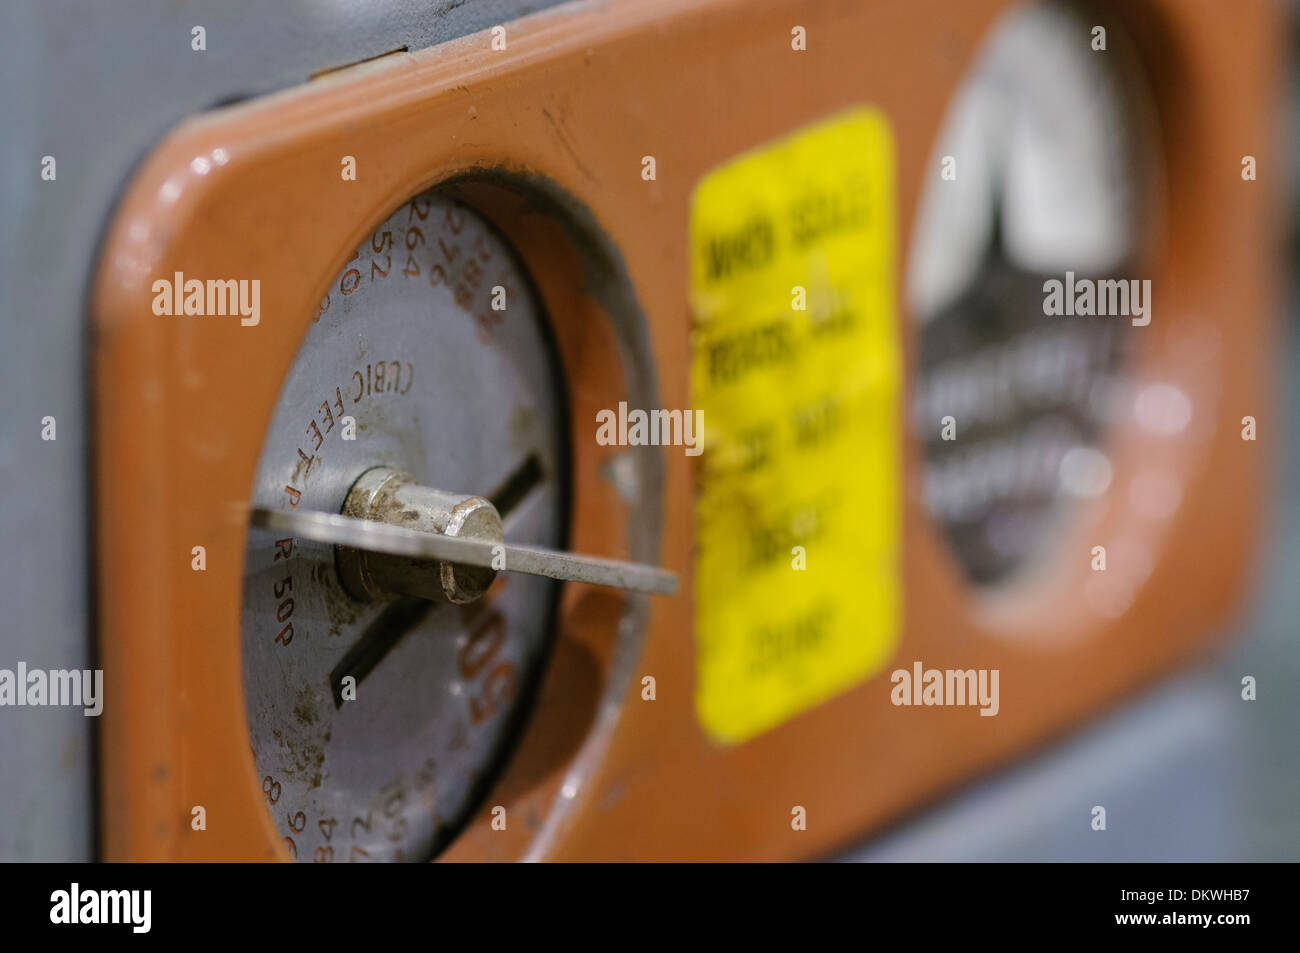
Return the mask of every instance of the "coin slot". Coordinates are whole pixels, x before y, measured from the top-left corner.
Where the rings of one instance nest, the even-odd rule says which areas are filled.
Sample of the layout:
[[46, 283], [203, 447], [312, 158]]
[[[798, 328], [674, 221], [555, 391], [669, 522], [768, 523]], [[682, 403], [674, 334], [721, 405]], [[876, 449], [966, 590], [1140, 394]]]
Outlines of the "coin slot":
[[330, 674], [330, 687], [336, 710], [343, 706], [343, 678], [353, 676], [357, 687], [407, 634], [419, 626], [438, 603], [412, 597], [402, 597], [385, 608], [379, 617], [366, 628], [361, 637], [348, 650]]
[[511, 511], [537, 486], [542, 482], [544, 476], [541, 462], [536, 454], [530, 454], [518, 468], [492, 493], [487, 497], [504, 521]]

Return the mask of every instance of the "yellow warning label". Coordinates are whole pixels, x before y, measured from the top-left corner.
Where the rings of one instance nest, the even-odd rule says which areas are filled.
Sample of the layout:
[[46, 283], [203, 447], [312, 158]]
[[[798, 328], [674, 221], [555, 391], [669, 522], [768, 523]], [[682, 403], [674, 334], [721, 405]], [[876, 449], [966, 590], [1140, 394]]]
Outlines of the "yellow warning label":
[[690, 225], [693, 312], [692, 403], [702, 412], [703, 440], [694, 513], [696, 553], [697, 713], [706, 732], [718, 743], [735, 745], [851, 688], [883, 667], [896, 647], [900, 622], [900, 394], [902, 371], [895, 313], [895, 178], [893, 134], [885, 115], [873, 109], [854, 109], [743, 155], [704, 176], [693, 195]]

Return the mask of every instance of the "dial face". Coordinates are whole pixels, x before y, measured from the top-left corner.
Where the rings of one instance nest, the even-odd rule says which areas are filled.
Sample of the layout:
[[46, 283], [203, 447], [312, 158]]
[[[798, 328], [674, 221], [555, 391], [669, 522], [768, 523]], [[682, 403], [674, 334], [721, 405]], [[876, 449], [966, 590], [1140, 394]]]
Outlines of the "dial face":
[[[466, 606], [411, 598], [376, 603], [353, 598], [340, 582], [334, 547], [254, 527], [250, 530], [242, 610], [243, 670], [248, 721], [265, 802], [290, 854], [300, 861], [425, 860], [437, 853], [477, 803], [508, 753], [549, 646], [559, 583], [516, 573], [499, 577], [484, 598]], [[251, 503], [272, 509], [339, 513], [357, 478], [377, 466], [407, 472], [426, 487], [490, 499], [501, 513], [507, 540], [557, 548], [566, 542], [567, 459], [563, 388], [548, 330], [514, 254], [488, 224], [461, 204], [432, 193], [409, 200], [367, 238], [331, 286], [284, 382], [260, 457]]]
[[924, 498], [932, 517], [941, 527], [967, 576], [980, 583], [994, 583], [1035, 562], [1069, 499], [1105, 492], [1111, 471], [1104, 444], [1106, 425], [1115, 412], [1130, 322], [1122, 317], [1065, 317], [1044, 315], [1045, 280], [1137, 278], [1140, 145], [1128, 98], [1133, 84], [1114, 35], [1105, 54], [1091, 49], [1091, 26], [1061, 2], [1017, 8], [999, 22], [971, 73], [956, 94], [936, 150], [935, 175], [922, 199], [908, 277], [908, 302], [921, 327], [919, 372], [912, 413], [912, 428], [925, 447]]

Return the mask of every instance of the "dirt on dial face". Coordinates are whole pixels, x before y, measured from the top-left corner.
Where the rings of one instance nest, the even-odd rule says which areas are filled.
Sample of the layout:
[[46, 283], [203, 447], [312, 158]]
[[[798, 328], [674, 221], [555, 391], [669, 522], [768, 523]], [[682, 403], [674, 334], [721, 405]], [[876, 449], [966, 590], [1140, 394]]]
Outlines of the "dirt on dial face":
[[[346, 592], [336, 571], [334, 547], [254, 527], [249, 534], [242, 613], [244, 690], [251, 737], [265, 801], [290, 855], [303, 862], [427, 860], [444, 846], [505, 760], [549, 644], [559, 585], [551, 580], [514, 574], [499, 578], [485, 598], [466, 606], [405, 597], [385, 602], [358, 601]], [[546, 325], [512, 251], [487, 223], [461, 204], [431, 193], [408, 201], [366, 238], [332, 284], [285, 380], [264, 446], [251, 498], [254, 507], [339, 513], [356, 479], [373, 467], [409, 472], [427, 486], [490, 498], [501, 512], [510, 539], [551, 547], [563, 547], [567, 490], [563, 387]]]

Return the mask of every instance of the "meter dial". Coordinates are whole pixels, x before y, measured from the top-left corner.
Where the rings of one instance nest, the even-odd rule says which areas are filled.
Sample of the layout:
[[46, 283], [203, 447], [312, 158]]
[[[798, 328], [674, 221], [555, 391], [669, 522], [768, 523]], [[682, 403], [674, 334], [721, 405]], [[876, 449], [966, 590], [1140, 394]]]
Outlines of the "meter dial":
[[1093, 51], [1092, 21], [1065, 3], [1039, 3], [1015, 9], [998, 23], [974, 69], [958, 91], [941, 134], [933, 167], [944, 171], [923, 195], [908, 276], [908, 303], [921, 326], [919, 371], [913, 406], [913, 428], [925, 449], [924, 494], [929, 513], [943, 530], [967, 576], [980, 583], [996, 583], [1035, 561], [1069, 499], [1104, 493], [1111, 474], [1103, 437], [1114, 408], [1129, 326], [1128, 317], [1045, 317], [1044, 280], [1138, 278], [1140, 195], [1144, 187], [1134, 71], [1126, 69], [1119, 35], [1109, 35], [1107, 52]]
[[[250, 529], [242, 610], [243, 670], [247, 715], [264, 798], [289, 854], [301, 861], [425, 860], [438, 853], [473, 808], [508, 753], [548, 648], [560, 583], [534, 575], [492, 573], [430, 564], [428, 577], [447, 598], [431, 597], [420, 584], [389, 590], [358, 568], [357, 554], [285, 529]], [[545, 322], [521, 267], [502, 238], [468, 207], [430, 192], [406, 203], [366, 238], [329, 288], [283, 385], [263, 447], [252, 495], [253, 507], [290, 516], [315, 513], [375, 516], [363, 506], [391, 490], [447, 503], [444, 511], [461, 528], [487, 526], [513, 540], [553, 548], [566, 541], [567, 463], [564, 388]], [[415, 511], [397, 507], [395, 519], [417, 521]]]

